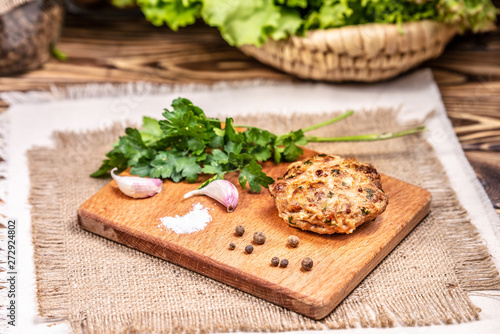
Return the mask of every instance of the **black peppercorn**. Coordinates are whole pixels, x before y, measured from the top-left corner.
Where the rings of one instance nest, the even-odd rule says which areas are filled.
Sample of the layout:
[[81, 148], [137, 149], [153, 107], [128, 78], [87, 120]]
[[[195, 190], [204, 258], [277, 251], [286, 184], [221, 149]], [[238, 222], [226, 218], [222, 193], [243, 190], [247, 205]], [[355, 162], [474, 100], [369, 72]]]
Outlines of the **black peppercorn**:
[[289, 246], [294, 248], [298, 246], [300, 242], [300, 240], [297, 236], [293, 235], [292, 235], [288, 237], [287, 241]]
[[235, 230], [235, 234], [238, 236], [242, 236], [244, 234], [245, 230], [243, 226], [239, 225], [238, 225]]
[[280, 262], [278, 257], [273, 257], [271, 260], [271, 265], [275, 267], [277, 267], [279, 265], [279, 261]]
[[253, 236], [253, 241], [257, 244], [264, 244], [266, 240], [266, 237], [263, 232], [255, 232]]
[[283, 259], [282, 261], [281, 259], [280, 266], [281, 267], [286, 268], [288, 264], [288, 260], [287, 259]]
[[313, 265], [313, 260], [308, 257], [307, 257], [302, 260], [301, 265], [304, 270], [309, 271], [312, 269]]
[[245, 251], [247, 254], [251, 254], [253, 251], [253, 247], [252, 245], [248, 245], [245, 247]]
[[233, 250], [237, 247], [236, 246], [235, 244], [231, 242], [229, 245], [229, 250]]

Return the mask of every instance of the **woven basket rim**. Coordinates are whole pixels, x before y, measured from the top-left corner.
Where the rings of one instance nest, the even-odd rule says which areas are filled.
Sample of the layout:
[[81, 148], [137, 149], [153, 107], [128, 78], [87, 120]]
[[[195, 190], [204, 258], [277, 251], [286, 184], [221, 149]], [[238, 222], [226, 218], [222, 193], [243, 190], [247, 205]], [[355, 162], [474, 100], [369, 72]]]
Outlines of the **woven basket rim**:
[[370, 82], [387, 79], [405, 71], [428, 59], [436, 57], [442, 52], [445, 46], [457, 31], [457, 26], [431, 20], [420, 20], [401, 24], [391, 23], [370, 23], [333, 28], [307, 31], [306, 36], [292, 36], [287, 39], [277, 41], [270, 39], [261, 46], [245, 45], [239, 48], [242, 52], [278, 69], [305, 79], [333, 81], [361, 81]]
[[440, 25], [451, 27], [458, 27], [458, 25], [449, 24], [439, 21], [426, 19], [424, 20], [411, 21], [399, 23], [376, 23], [374, 22], [358, 24], [342, 26], [343, 27], [335, 27], [323, 29], [312, 29], [307, 31], [306, 33], [311, 32], [323, 31], [336, 30], [347, 28], [357, 27], [364, 26], [371, 26], [375, 25], [382, 26], [393, 26], [397, 27], [405, 25], [416, 25], [427, 24], [424, 22], [429, 22], [436, 23]]
[[324, 29], [315, 29], [306, 31], [306, 35], [304, 36], [294, 35], [282, 40], [274, 40], [270, 38], [271, 41], [278, 42], [287, 42], [293, 39], [309, 39], [315, 35], [320, 34], [338, 33], [341, 31], [356, 29], [360, 28], [375, 27], [392, 27], [398, 30], [411, 28], [413, 26], [419, 26], [431, 24], [436, 24], [448, 30], [448, 33], [455, 34], [458, 30], [458, 25], [454, 24], [449, 24], [442, 22], [434, 20], [422, 20], [399, 23], [366, 23], [339, 27], [335, 27]]

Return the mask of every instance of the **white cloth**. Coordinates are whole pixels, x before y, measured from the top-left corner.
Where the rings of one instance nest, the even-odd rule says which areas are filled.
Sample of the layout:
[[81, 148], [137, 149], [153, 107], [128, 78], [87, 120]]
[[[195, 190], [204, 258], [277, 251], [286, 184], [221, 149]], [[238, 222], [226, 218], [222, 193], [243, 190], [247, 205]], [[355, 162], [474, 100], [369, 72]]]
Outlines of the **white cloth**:
[[[367, 85], [338, 85], [315, 83], [290, 83], [250, 82], [237, 85], [196, 86], [154, 88], [147, 84], [130, 84], [118, 88], [107, 85], [68, 88], [70, 92], [62, 94], [58, 92], [5, 93], [0, 96], [12, 106], [2, 117], [9, 121], [7, 203], [7, 216], [18, 219], [19, 267], [17, 328], [9, 327], [8, 333], [67, 333], [71, 328], [66, 324], [48, 327], [37, 315], [33, 251], [30, 234], [29, 179], [26, 151], [35, 145], [52, 146], [51, 133], [55, 130], [73, 130], [96, 129], [118, 121], [139, 123], [143, 115], [160, 118], [163, 108], [170, 107], [171, 99], [181, 96], [188, 98], [212, 117], [234, 116], [239, 114], [280, 113], [319, 113], [328, 111], [369, 110], [381, 107], [401, 108], [400, 117], [402, 121], [414, 119], [424, 120], [430, 131], [425, 135], [434, 148], [462, 204], [485, 240], [498, 268], [500, 263], [499, 219], [463, 152], [448, 119], [437, 87], [429, 70], [422, 70], [390, 82]], [[347, 329], [341, 333], [431, 333], [450, 330], [456, 333], [500, 333], [499, 298], [470, 295], [473, 302], [483, 310], [479, 321], [456, 325], [421, 327], [399, 327], [387, 329]], [[432, 117], [425, 118], [433, 110]]]

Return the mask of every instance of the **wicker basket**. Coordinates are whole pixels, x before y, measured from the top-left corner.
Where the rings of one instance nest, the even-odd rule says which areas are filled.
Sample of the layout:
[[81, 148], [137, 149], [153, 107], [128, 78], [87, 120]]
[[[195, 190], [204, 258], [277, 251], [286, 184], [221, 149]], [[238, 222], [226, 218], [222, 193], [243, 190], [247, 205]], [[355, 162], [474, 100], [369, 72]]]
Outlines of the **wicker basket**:
[[439, 56], [446, 45], [456, 32], [456, 27], [432, 21], [427, 20], [407, 23], [403, 23], [402, 27], [395, 24], [368, 24], [323, 30], [308, 31], [307, 37], [292, 37], [287, 40], [279, 41], [270, 40], [261, 47], [246, 45], [240, 48], [245, 54], [255, 58], [261, 62], [304, 79], [310, 79], [336, 82], [349, 81], [372, 82], [392, 78], [428, 59]]

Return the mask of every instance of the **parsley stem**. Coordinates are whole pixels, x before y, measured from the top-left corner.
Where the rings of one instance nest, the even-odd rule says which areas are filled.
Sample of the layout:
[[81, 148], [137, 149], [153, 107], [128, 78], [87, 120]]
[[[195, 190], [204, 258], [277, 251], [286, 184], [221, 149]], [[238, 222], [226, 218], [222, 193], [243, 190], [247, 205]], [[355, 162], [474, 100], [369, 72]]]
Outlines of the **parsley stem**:
[[395, 138], [421, 132], [426, 130], [426, 126], [421, 126], [397, 132], [391, 132], [376, 134], [370, 134], [350, 136], [338, 137], [325, 137], [307, 136], [305, 137], [308, 142], [334, 142], [357, 141], [374, 141]]
[[[303, 133], [317, 129], [337, 122], [346, 118], [354, 114], [354, 111], [351, 110], [347, 112], [329, 120], [320, 123], [301, 129]], [[252, 129], [252, 128], [256, 129], [261, 130], [260, 128], [252, 126], [244, 125], [233, 125], [233, 127], [237, 128], [241, 128]]]
[[354, 112], [355, 111], [351, 110], [347, 112], [329, 120], [310, 126], [302, 129], [303, 133], [310, 131], [335, 123], [348, 117], [354, 114]]

